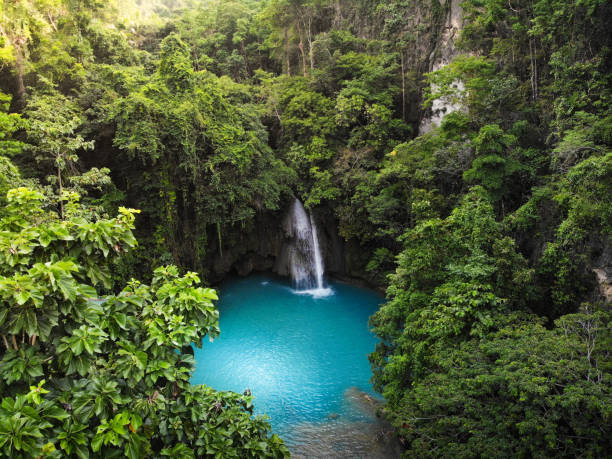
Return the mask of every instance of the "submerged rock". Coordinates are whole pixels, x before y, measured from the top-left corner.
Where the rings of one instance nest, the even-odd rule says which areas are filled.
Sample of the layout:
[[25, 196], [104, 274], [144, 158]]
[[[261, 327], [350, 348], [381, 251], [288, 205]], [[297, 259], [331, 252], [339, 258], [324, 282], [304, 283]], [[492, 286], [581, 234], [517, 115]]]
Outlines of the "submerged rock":
[[382, 407], [383, 403], [381, 400], [377, 399], [365, 392], [360, 390], [356, 387], [351, 387], [345, 391], [344, 395], [346, 402], [350, 405], [353, 410], [356, 410], [363, 415], [368, 416], [373, 418], [377, 416], [377, 410]]
[[382, 401], [354, 386], [345, 391], [344, 398], [346, 409], [342, 411], [343, 417], [336, 413], [330, 413], [326, 422], [318, 423], [304, 423], [296, 427], [293, 436], [295, 440], [289, 444], [293, 457], [304, 458], [356, 458], [379, 459], [396, 458], [400, 456], [402, 449], [399, 441], [391, 425], [376, 414], [384, 403]]
[[295, 429], [295, 437], [304, 439], [290, 446], [293, 458], [352, 458], [385, 459], [398, 458], [401, 454], [401, 446], [390, 426], [379, 422], [352, 422], [337, 421], [318, 424], [302, 424]]

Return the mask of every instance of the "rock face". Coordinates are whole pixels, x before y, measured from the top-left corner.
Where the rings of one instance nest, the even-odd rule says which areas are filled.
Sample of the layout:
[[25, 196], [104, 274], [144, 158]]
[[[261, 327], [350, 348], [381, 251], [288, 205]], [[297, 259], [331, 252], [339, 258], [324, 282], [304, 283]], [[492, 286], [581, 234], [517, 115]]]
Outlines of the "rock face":
[[463, 12], [460, 4], [460, 0], [447, 0], [448, 7], [446, 21], [441, 36], [433, 53], [429, 60], [432, 64], [432, 70], [436, 70], [450, 63], [453, 58], [458, 54], [455, 43], [463, 27]]
[[592, 238], [589, 244], [594, 251], [594, 256], [592, 256], [590, 265], [597, 281], [596, 287], [593, 293], [592, 301], [603, 301], [607, 303], [612, 302], [612, 239], [608, 237], [604, 236], [599, 238]]
[[[446, 21], [439, 39], [429, 58], [430, 66], [429, 71], [435, 71], [447, 65], [459, 54], [456, 47], [455, 43], [463, 27], [463, 13], [460, 4], [460, 0], [447, 0], [447, 14]], [[434, 128], [439, 126], [446, 115], [454, 111], [465, 110], [460, 104], [454, 103], [448, 98], [442, 98], [435, 101], [431, 108], [431, 113], [422, 118], [419, 128], [419, 134], [423, 134], [428, 132]], [[461, 81], [457, 81], [453, 84], [456, 86], [457, 91], [464, 91], [464, 86]]]
[[210, 261], [207, 266], [208, 267], [207, 280], [214, 283], [219, 282], [231, 273], [246, 276], [255, 271], [271, 271], [279, 254], [282, 243], [282, 234], [279, 228], [280, 213], [268, 213], [258, 215], [251, 226], [247, 228], [236, 228], [226, 234], [220, 250], [218, 238], [214, 234], [210, 234], [208, 238], [210, 242], [206, 259]]
[[599, 286], [599, 291], [605, 302], [608, 303], [612, 301], [612, 267], [608, 267], [606, 268], [596, 268], [593, 270], [597, 277], [598, 282]]
[[[245, 276], [258, 271], [271, 271], [283, 276], [290, 276], [289, 265], [286, 258], [287, 252], [286, 247], [291, 244], [293, 236], [283, 223], [291, 209], [292, 203], [290, 200], [279, 212], [261, 214], [257, 216], [252, 226], [247, 228], [237, 228], [224, 236], [223, 246], [220, 251], [218, 239], [215, 234], [210, 234], [208, 239], [210, 243], [207, 259], [213, 260], [208, 266], [208, 281], [215, 283], [220, 281], [229, 275], [234, 274]], [[346, 271], [347, 266], [345, 244], [338, 234], [337, 224], [332, 212], [326, 209], [320, 209], [313, 217], [317, 221], [318, 239], [325, 269], [325, 275], [344, 277], [352, 274]]]
[[612, 239], [608, 237], [604, 237], [602, 238], [591, 242], [591, 247], [595, 248], [597, 254], [598, 255], [592, 258], [592, 270], [595, 274], [598, 287], [594, 293], [593, 301], [601, 301], [602, 300], [608, 303], [612, 302]]

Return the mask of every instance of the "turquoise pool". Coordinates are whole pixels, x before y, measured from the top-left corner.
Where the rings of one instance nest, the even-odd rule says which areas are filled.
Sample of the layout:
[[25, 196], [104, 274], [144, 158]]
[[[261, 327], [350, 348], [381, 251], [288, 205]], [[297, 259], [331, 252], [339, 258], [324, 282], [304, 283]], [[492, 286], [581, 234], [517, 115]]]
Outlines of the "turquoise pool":
[[338, 282], [328, 282], [326, 290], [315, 295], [294, 290], [286, 280], [269, 275], [256, 275], [247, 278], [231, 280], [221, 285], [219, 301], [221, 336], [212, 343], [205, 342], [203, 349], [195, 349], [196, 369], [192, 379], [193, 384], [206, 384], [218, 390], [230, 390], [242, 393], [246, 388], [250, 389], [254, 397], [255, 413], [268, 415], [273, 428], [294, 450], [302, 444], [313, 440], [306, 437], [320, 435], [323, 430], [328, 435], [335, 430], [376, 422], [370, 403], [375, 396], [370, 383], [371, 373], [367, 355], [374, 349], [376, 340], [368, 328], [368, 319], [385, 299], [373, 291]]

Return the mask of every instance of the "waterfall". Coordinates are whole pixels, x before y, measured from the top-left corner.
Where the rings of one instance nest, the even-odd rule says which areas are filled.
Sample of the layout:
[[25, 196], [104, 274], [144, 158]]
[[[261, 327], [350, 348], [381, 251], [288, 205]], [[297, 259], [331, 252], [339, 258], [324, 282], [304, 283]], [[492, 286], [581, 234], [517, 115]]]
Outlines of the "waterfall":
[[290, 273], [295, 286], [300, 290], [313, 288], [312, 279], [312, 269], [313, 251], [312, 234], [310, 221], [303, 206], [297, 198], [293, 204], [290, 212], [286, 221], [286, 234], [292, 238], [293, 244], [289, 247], [288, 258]]
[[[316, 224], [312, 214], [308, 214], [300, 201], [296, 198], [284, 223], [284, 228], [286, 236], [289, 240], [285, 247], [281, 263], [286, 265], [286, 270], [290, 275], [298, 293], [305, 293], [317, 296], [325, 296], [331, 294], [331, 289], [324, 288], [324, 266], [321, 252]], [[278, 269], [284, 272], [284, 267]]]
[[318, 237], [316, 224], [312, 214], [310, 214], [311, 231], [313, 243], [314, 267], [315, 276], [316, 282], [316, 286], [319, 290], [323, 288], [323, 278], [324, 270], [322, 258], [320, 250]]

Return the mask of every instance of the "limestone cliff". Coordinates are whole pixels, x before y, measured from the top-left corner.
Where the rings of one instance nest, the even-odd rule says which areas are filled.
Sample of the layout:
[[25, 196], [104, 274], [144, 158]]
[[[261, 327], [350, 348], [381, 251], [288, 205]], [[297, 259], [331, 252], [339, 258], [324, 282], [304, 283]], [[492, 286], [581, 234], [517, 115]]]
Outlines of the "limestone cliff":
[[[445, 23], [440, 36], [435, 45], [434, 49], [429, 57], [430, 66], [429, 71], [435, 71], [449, 64], [458, 53], [456, 43], [463, 26], [463, 15], [459, 0], [447, 0], [446, 17]], [[452, 102], [448, 99], [437, 99], [433, 104], [429, 112], [425, 113], [420, 122], [419, 129], [419, 134], [423, 134], [440, 125], [446, 114], [463, 109], [460, 105]], [[463, 83], [460, 81], [455, 82], [458, 91], [463, 89]]]

